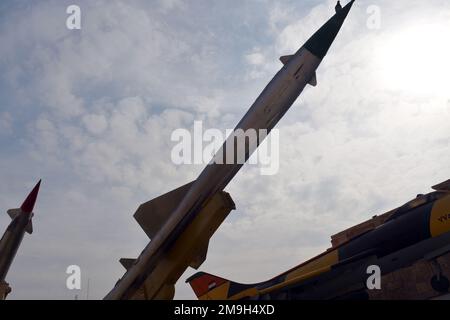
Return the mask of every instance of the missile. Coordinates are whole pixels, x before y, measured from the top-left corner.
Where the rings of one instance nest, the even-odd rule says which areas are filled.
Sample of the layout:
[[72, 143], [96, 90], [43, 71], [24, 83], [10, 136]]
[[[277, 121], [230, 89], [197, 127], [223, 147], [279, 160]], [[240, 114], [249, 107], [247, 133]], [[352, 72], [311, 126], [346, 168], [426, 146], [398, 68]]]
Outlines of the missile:
[[[4, 284], [2, 288], [7, 287], [6, 285], [5, 279], [8, 272], [19, 247], [23, 239], [25, 232], [32, 234], [33, 230], [32, 222], [33, 210], [38, 194], [41, 182], [41, 180], [38, 182], [22, 204], [20, 208], [12, 209], [6, 211], [12, 220], [0, 241], [0, 284]], [[4, 297], [7, 294], [3, 294]]]
[[[142, 205], [135, 214], [135, 218], [147, 234], [151, 240], [141, 253], [138, 259], [132, 260], [126, 260], [127, 271], [110, 292], [103, 299], [131, 299], [136, 292], [140, 289], [152, 274], [160, 261], [165, 261], [168, 255], [173, 255], [173, 248], [179, 248], [179, 239], [191, 225], [200, 222], [196, 219], [211, 201], [220, 194], [264, 139], [260, 139], [254, 144], [247, 144], [243, 147], [238, 144], [239, 132], [245, 132], [249, 130], [270, 132], [291, 106], [307, 85], [317, 86], [316, 71], [336, 37], [355, 0], [342, 7], [336, 7], [336, 13], [316, 32], [309, 39], [295, 54], [280, 57], [283, 66], [264, 89], [235, 128], [213, 159], [200, 174], [196, 180]], [[207, 242], [195, 244], [197, 256], [193, 257], [196, 263], [185, 261], [185, 268], [189, 265], [198, 266], [206, 258]], [[227, 161], [239, 153], [244, 155], [244, 161]], [[234, 153], [231, 158], [229, 153]]]
[[[348, 232], [354, 236], [344, 242], [270, 280], [254, 284], [241, 284], [206, 273], [200, 272], [186, 279], [200, 300], [238, 300], [242, 299], [261, 300], [276, 300], [333, 299], [352, 296], [356, 292], [366, 291], [367, 270], [368, 266], [378, 266], [382, 276], [412, 265], [420, 260], [428, 261], [434, 264], [439, 264], [436, 259], [450, 252], [450, 179], [433, 187], [434, 191], [424, 195], [420, 195], [388, 213], [372, 218], [378, 220], [381, 225], [364, 223], [356, 227], [362, 230], [357, 234], [352, 227]], [[436, 291], [448, 292], [450, 282], [439, 270], [429, 282]]]

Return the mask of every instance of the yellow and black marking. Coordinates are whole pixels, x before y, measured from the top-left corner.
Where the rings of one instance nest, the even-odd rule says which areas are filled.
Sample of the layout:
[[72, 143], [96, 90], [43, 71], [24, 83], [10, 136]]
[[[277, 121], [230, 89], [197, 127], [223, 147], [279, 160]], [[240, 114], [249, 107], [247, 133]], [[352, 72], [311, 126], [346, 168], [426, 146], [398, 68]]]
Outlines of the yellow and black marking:
[[374, 255], [380, 258], [433, 237], [439, 236], [450, 231], [450, 192], [446, 190], [432, 192], [425, 195], [420, 195], [415, 199], [398, 208], [384, 224], [368, 232], [362, 234], [333, 249], [329, 250], [270, 280], [256, 284], [241, 284], [204, 273], [198, 273], [187, 280], [191, 285], [200, 300], [216, 299], [223, 300], [227, 299], [234, 300], [267, 295], [276, 295], [291, 288], [301, 286], [305, 281], [309, 281], [331, 270], [348, 261], [356, 261]]
[[430, 222], [430, 233], [432, 237], [436, 237], [449, 231], [450, 229], [450, 195], [435, 202], [431, 211]]

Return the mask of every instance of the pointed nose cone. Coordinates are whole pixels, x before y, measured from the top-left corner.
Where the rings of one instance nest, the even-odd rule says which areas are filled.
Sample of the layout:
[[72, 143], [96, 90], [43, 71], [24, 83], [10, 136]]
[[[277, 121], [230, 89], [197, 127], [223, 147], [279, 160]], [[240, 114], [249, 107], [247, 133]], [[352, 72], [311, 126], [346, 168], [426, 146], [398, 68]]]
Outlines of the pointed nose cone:
[[32, 212], [36, 201], [40, 186], [41, 182], [41, 180], [39, 180], [39, 181], [27, 197], [23, 203], [21, 207], [21, 210], [26, 213], [30, 213]]
[[338, 33], [354, 2], [354, 0], [351, 0], [346, 6], [342, 8], [337, 10], [336, 14], [327, 21], [305, 44], [304, 47], [313, 54], [319, 58], [323, 59], [330, 47]]

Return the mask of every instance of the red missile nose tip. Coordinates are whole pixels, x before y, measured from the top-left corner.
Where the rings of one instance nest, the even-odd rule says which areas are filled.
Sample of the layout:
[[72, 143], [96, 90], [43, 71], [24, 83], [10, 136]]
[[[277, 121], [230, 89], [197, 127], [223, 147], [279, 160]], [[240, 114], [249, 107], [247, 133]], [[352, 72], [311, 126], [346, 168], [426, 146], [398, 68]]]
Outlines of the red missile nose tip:
[[21, 207], [21, 209], [23, 212], [30, 213], [32, 212], [36, 201], [40, 186], [41, 182], [41, 180], [39, 180], [39, 181], [27, 197], [23, 203]]

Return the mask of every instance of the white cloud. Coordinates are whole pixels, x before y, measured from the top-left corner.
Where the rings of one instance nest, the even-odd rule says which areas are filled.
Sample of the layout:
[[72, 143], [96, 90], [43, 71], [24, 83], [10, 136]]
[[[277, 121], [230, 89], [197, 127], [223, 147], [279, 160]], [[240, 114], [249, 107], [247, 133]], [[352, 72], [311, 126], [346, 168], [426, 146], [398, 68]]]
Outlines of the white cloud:
[[11, 114], [8, 112], [4, 112], [0, 113], [0, 132], [1, 134], [6, 136], [7, 135], [12, 131], [13, 120]]
[[[205, 120], [205, 126], [223, 130], [233, 127], [281, 65], [278, 56], [292, 53], [333, 13], [334, 1], [308, 8], [297, 8], [298, 3], [260, 2], [261, 12], [246, 15], [245, 8], [253, 2], [235, 2], [231, 9], [235, 14], [225, 18], [221, 2], [203, 2], [199, 4], [210, 17], [206, 17], [179, 1], [164, 1], [156, 8], [146, 2], [81, 2], [84, 19], [82, 32], [68, 32], [64, 26], [65, 9], [59, 2], [49, 1], [30, 6], [23, 12], [13, 11], [1, 34], [0, 65], [11, 102], [0, 114], [0, 128], [12, 130], [18, 138], [10, 142], [16, 149], [2, 157], [0, 177], [9, 183], [0, 186], [1, 203], [16, 207], [38, 175], [45, 178], [36, 213], [35, 234], [26, 238], [8, 278], [15, 289], [12, 298], [73, 298], [74, 293], [64, 289], [66, 266], [78, 262], [91, 280], [91, 298], [102, 298], [124, 271], [117, 260], [123, 256], [136, 257], [148, 240], [131, 215], [139, 204], [194, 179], [202, 167], [176, 166], [170, 163], [171, 131], [177, 128], [192, 128], [194, 120]], [[387, 88], [380, 74], [376, 49], [399, 19], [407, 26], [418, 17], [430, 17], [417, 0], [401, 6], [386, 1], [381, 3], [383, 21], [381, 30], [373, 31], [365, 29], [365, 3], [358, 1], [318, 72], [318, 87], [308, 87], [277, 127], [281, 129], [280, 172], [275, 177], [260, 176], [256, 168], [245, 166], [228, 188], [238, 206], [211, 241], [208, 259], [202, 269], [244, 282], [262, 281], [318, 253], [329, 245], [329, 235], [402, 203], [448, 176], [450, 107], [448, 93], [424, 97]], [[180, 280], [177, 297], [194, 297], [188, 287]], [[433, 7], [443, 15], [449, 10], [436, 0]], [[29, 273], [29, 260], [36, 268]], [[232, 33], [237, 24], [240, 32]], [[0, 225], [7, 225], [4, 216]]]
[[265, 60], [263, 55], [262, 54], [258, 52], [253, 52], [255, 53], [251, 53], [247, 55], [246, 54], [246, 59], [249, 64], [254, 65], [259, 65], [263, 64]]
[[101, 134], [106, 129], [108, 124], [106, 120], [104, 115], [92, 114], [88, 114], [90, 115], [86, 115], [83, 117], [83, 121], [85, 125], [87, 130], [91, 133], [96, 134]]

